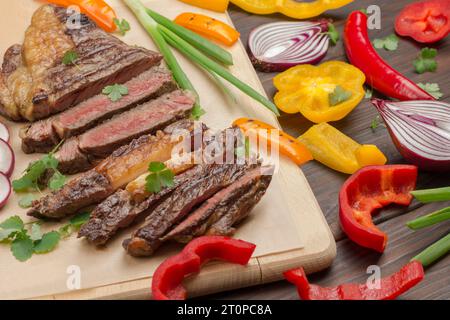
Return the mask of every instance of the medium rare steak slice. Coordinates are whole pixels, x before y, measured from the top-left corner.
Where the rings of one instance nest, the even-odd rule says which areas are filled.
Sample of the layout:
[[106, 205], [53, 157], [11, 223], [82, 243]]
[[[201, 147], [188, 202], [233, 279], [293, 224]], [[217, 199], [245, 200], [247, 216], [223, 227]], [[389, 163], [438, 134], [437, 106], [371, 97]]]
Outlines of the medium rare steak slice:
[[[80, 15], [79, 26], [70, 28], [68, 21], [74, 15], [65, 8], [50, 5], [44, 5], [37, 10], [33, 16], [31, 24], [25, 34], [22, 52], [23, 68], [18, 68], [10, 77], [20, 78], [14, 74], [20, 72], [20, 77], [31, 81], [16, 81], [9, 89], [20, 116], [31, 121], [47, 117], [52, 114], [60, 112], [93, 96], [100, 93], [105, 86], [116, 83], [124, 83], [146, 70], [159, 63], [162, 59], [161, 55], [142, 48], [127, 45], [115, 37], [98, 28], [91, 20], [84, 15]], [[73, 63], [67, 64], [62, 63], [63, 56], [70, 51], [76, 52], [78, 57]], [[6, 110], [3, 100], [0, 109]]]
[[[94, 165], [100, 160], [105, 158], [119, 147], [144, 134], [153, 133], [162, 128], [181, 119], [188, 117], [193, 107], [195, 99], [190, 95], [178, 90], [146, 103], [126, 112], [116, 116], [109, 120], [77, 137], [72, 138], [65, 142], [61, 148], [55, 155], [59, 162], [59, 168], [62, 173], [76, 173], [81, 172]], [[70, 143], [70, 147], [65, 146]]]
[[202, 165], [202, 172], [179, 187], [166, 199], [154, 209], [146, 219], [143, 227], [134, 232], [131, 239], [125, 240], [123, 244], [128, 253], [134, 256], [151, 256], [161, 243], [161, 238], [165, 236], [175, 224], [180, 223], [191, 211], [195, 207], [201, 204], [222, 189], [226, 187], [243, 176], [249, 167], [246, 165], [216, 164], [212, 165]]
[[190, 241], [195, 237], [206, 234], [204, 233], [219, 235], [231, 235], [235, 230], [231, 228], [234, 224], [244, 219], [253, 208], [260, 200], [265, 193], [273, 176], [267, 173], [268, 168], [263, 168], [259, 167], [250, 170], [238, 180], [226, 188], [220, 191], [210, 198], [165, 236], [160, 240], [165, 241], [173, 239], [179, 242], [186, 243]]
[[65, 139], [81, 134], [94, 127], [101, 122], [110, 118], [114, 115], [130, 109], [137, 105], [160, 96], [176, 89], [176, 85], [173, 80], [170, 72], [163, 66], [156, 66], [123, 84], [128, 88], [128, 95], [122, 97], [119, 101], [113, 102], [104, 94], [97, 95], [83, 102], [72, 108], [50, 118], [36, 122], [25, 128], [21, 132], [22, 144], [22, 148], [25, 153], [43, 152], [44, 153], [50, 152], [60, 140]]

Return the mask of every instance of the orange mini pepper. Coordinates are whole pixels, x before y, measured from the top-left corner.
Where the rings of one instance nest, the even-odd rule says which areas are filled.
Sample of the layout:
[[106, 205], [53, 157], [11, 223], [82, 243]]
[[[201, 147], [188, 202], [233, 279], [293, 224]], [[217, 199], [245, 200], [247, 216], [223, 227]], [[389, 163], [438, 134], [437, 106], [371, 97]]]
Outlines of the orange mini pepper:
[[[267, 139], [268, 146], [269, 145], [277, 144], [279, 148], [280, 153], [286, 155], [298, 165], [301, 165], [313, 159], [312, 155], [305, 145], [290, 135], [274, 127], [261, 121], [247, 118], [241, 118], [233, 121], [233, 126], [240, 128], [244, 135], [248, 135], [249, 131], [255, 131], [259, 138]], [[272, 139], [271, 131], [278, 130], [277, 139]], [[258, 134], [263, 131], [265, 131], [264, 138]]]
[[229, 4], [229, 0], [179, 0], [181, 1], [194, 6], [214, 11], [219, 12], [225, 12], [227, 9]]
[[228, 46], [232, 46], [240, 37], [240, 33], [230, 26], [225, 23], [204, 15], [193, 13], [182, 13], [175, 19], [175, 23], [193, 31], [201, 35], [215, 40]]

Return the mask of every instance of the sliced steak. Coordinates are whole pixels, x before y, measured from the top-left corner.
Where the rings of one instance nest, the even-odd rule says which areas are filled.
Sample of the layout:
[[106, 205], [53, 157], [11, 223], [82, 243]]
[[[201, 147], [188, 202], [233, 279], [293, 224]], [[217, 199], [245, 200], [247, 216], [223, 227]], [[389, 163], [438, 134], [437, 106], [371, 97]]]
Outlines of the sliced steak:
[[22, 144], [22, 148], [25, 153], [41, 152], [46, 153], [52, 150], [59, 141], [81, 134], [97, 125], [101, 122], [110, 118], [114, 115], [130, 109], [137, 105], [160, 96], [177, 88], [174, 82], [170, 72], [163, 66], [156, 66], [123, 84], [128, 88], [129, 93], [117, 102], [112, 102], [106, 95], [100, 94], [93, 97], [81, 103], [74, 107], [48, 119], [36, 122], [25, 128], [21, 132]]
[[147, 171], [150, 162], [164, 162], [171, 158], [172, 149], [184, 138], [174, 139], [172, 135], [173, 131], [179, 128], [186, 128], [190, 124], [189, 129], [193, 130], [193, 124], [188, 121], [181, 121], [168, 127], [165, 132], [158, 131], [156, 135], [147, 135], [133, 141], [128, 145], [122, 147], [115, 151], [112, 155], [101, 162], [93, 169], [83, 174], [66, 184], [62, 189], [53, 192], [39, 200], [33, 202], [32, 208], [28, 211], [28, 215], [38, 217], [45, 217], [59, 219], [75, 213], [87, 206], [97, 204]]
[[[23, 73], [22, 78], [32, 80], [27, 83], [18, 80], [9, 90], [21, 117], [32, 121], [43, 118], [66, 109], [100, 93], [105, 86], [116, 83], [124, 83], [146, 70], [159, 63], [162, 59], [161, 55], [142, 48], [127, 45], [115, 37], [98, 28], [86, 15], [80, 15], [80, 28], [68, 28], [68, 21], [74, 15], [65, 8], [49, 5], [44, 5], [37, 10], [33, 16], [31, 24], [25, 34], [22, 53], [23, 64], [27, 68], [20, 68], [13, 73], [11, 77], [17, 72]], [[66, 65], [62, 63], [62, 59], [68, 51], [75, 51], [79, 57], [72, 64]]]
[[[190, 95], [178, 90], [165, 95], [114, 117], [110, 120], [92, 129], [77, 137], [72, 138], [68, 140], [55, 155], [59, 161], [60, 171], [64, 173], [75, 173], [84, 171], [97, 163], [99, 159], [104, 159], [121, 146], [144, 134], [153, 133], [162, 128], [181, 119], [188, 117], [194, 105], [194, 98]], [[70, 143], [70, 148], [64, 145]], [[85, 163], [87, 159], [90, 164]]]
[[[21, 54], [22, 46], [17, 44], [12, 46], [6, 51], [0, 73], [0, 114], [15, 121], [21, 120], [22, 118], [14, 100], [12, 93], [16, 81], [22, 80], [20, 85], [26, 89], [29, 85], [29, 79], [25, 76], [28, 74], [22, 64], [22, 56]], [[25, 78], [21, 79], [24, 74]]]
[[164, 241], [172, 239], [184, 243], [191, 241], [194, 237], [203, 235], [207, 233], [218, 235], [229, 235], [233, 233], [232, 225], [244, 219], [253, 208], [260, 200], [265, 193], [272, 179], [272, 175], [266, 175], [260, 167], [248, 171], [238, 180], [226, 188], [221, 190], [208, 200], [192, 213], [188, 217], [160, 240]]
[[244, 175], [248, 167], [247, 165], [215, 164], [213, 165], [202, 165], [203, 172], [179, 187], [164, 201], [155, 208], [147, 218], [143, 227], [134, 232], [131, 239], [125, 240], [123, 244], [128, 253], [134, 256], [151, 256], [161, 243], [160, 239], [166, 235], [175, 224], [179, 223], [189, 214], [192, 209], [206, 200]]

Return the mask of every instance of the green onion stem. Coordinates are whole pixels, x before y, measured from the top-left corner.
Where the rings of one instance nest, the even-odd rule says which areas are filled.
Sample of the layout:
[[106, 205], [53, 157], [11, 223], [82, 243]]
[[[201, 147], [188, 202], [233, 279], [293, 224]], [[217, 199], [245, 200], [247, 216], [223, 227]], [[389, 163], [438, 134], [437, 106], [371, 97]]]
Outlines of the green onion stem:
[[171, 31], [163, 26], [159, 25], [158, 28], [163, 34], [166, 40], [169, 44], [177, 49], [186, 56], [207, 70], [211, 71], [223, 78], [254, 99], [262, 104], [278, 116], [280, 115], [278, 109], [271, 101], [237, 78], [220, 65], [206, 56], [187, 42]]
[[445, 255], [450, 251], [450, 234], [449, 234], [432, 245], [427, 248], [412, 259], [421, 262], [424, 267], [426, 267], [432, 264]]
[[232, 56], [229, 52], [224, 49], [201, 36], [175, 23], [169, 19], [146, 7], [147, 14], [151, 16], [157, 23], [165, 27], [182, 38], [193, 46], [207, 55], [215, 59], [223, 64], [227, 66], [233, 65], [233, 60]]
[[420, 229], [448, 220], [450, 220], [450, 207], [443, 209], [424, 216], [418, 218], [414, 220], [407, 222], [407, 226], [411, 229], [416, 230]]
[[411, 194], [419, 201], [423, 203], [437, 202], [450, 200], [450, 187], [445, 187], [441, 188], [433, 189], [420, 190], [412, 191]]
[[200, 108], [199, 103], [199, 96], [192, 83], [182, 69], [167, 43], [165, 39], [159, 31], [158, 28], [158, 23], [147, 14], [146, 9], [140, 0], [123, 0], [133, 12], [152, 38], [164, 57], [166, 63], [172, 72], [175, 79], [179, 86], [183, 89], [191, 91], [196, 97], [197, 102], [194, 108]]

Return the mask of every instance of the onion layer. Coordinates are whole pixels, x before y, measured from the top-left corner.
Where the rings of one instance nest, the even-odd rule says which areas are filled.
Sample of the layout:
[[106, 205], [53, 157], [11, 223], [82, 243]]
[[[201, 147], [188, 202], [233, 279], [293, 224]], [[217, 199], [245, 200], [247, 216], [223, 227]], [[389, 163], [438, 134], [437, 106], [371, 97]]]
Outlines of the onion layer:
[[385, 101], [378, 99], [372, 99], [372, 102], [378, 110], [386, 124], [393, 141], [399, 151], [405, 159], [423, 169], [433, 171], [450, 171], [450, 104], [437, 101], [411, 101], [397, 102]]
[[323, 32], [328, 32], [328, 20], [322, 20], [317, 22], [281, 22], [265, 24], [253, 30], [249, 37], [249, 43], [250, 57], [253, 64], [258, 70], [265, 72], [280, 72], [300, 64], [314, 64], [320, 62], [325, 56], [329, 47], [329, 36]]

